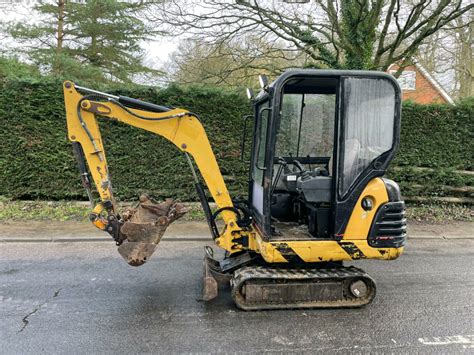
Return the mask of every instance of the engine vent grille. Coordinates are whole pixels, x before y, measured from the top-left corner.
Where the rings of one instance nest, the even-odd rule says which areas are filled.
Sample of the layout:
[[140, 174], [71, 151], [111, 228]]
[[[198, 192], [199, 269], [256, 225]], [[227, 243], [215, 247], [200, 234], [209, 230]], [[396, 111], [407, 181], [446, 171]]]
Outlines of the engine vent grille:
[[388, 202], [380, 207], [376, 214], [369, 233], [368, 242], [370, 246], [380, 248], [398, 248], [405, 245], [407, 237], [406, 228], [405, 205], [404, 201], [398, 201], [394, 202]]

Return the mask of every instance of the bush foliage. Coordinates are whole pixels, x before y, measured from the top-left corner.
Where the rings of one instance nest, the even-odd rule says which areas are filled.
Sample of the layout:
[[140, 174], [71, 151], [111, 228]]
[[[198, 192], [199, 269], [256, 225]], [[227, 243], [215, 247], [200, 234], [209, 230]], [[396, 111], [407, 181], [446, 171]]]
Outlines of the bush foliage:
[[[0, 118], [2, 122], [0, 129], [0, 194], [14, 199], [84, 199], [85, 194], [78, 178], [77, 166], [68, 140], [61, 82], [55, 81], [40, 83], [11, 81], [2, 83], [0, 94]], [[117, 197], [124, 200], [137, 198], [140, 193], [147, 192], [158, 197], [176, 197], [186, 200], [195, 200], [195, 193], [191, 172], [182, 154], [170, 143], [151, 133], [115, 122], [101, 120], [100, 124], [114, 188]], [[239, 161], [241, 126], [241, 117], [249, 111], [247, 99], [235, 92], [224, 92], [219, 90], [189, 89], [171, 87], [164, 90], [146, 88], [126, 90], [113, 92], [164, 105], [183, 107], [198, 113], [211, 141], [223, 174], [228, 181], [231, 193], [244, 192], [247, 178], [246, 165]]]
[[395, 165], [412, 167], [414, 166], [446, 169], [473, 170], [474, 166], [474, 141], [473, 137], [474, 127], [474, 101], [461, 103], [455, 106], [449, 105], [419, 105], [408, 102], [403, 105], [400, 149], [395, 161]]
[[[0, 195], [15, 199], [85, 199], [85, 194], [80, 183], [76, 164], [67, 137], [62, 88], [60, 81], [2, 81], [0, 86]], [[435, 105], [425, 106], [406, 104], [403, 110], [401, 149], [394, 164], [404, 169], [392, 170], [389, 175], [398, 181], [410, 193], [410, 185], [472, 185], [472, 178], [453, 173], [452, 170], [473, 170], [474, 139], [472, 139], [474, 108], [473, 102], [452, 106]], [[141, 130], [114, 122], [101, 120], [100, 124], [116, 196], [122, 200], [136, 199], [140, 193], [147, 192], [157, 197], [173, 197], [188, 201], [197, 200], [190, 170], [182, 154], [173, 146], [162, 138]], [[183, 107], [200, 114], [201, 120], [207, 132], [232, 196], [246, 194], [248, 174], [247, 165], [239, 160], [242, 123], [242, 117], [250, 112], [248, 102], [243, 93], [219, 89], [187, 88], [172, 86], [162, 90], [144, 87], [124, 89], [117, 93], [164, 105]], [[417, 172], [411, 168], [415, 166], [434, 168], [433, 172]]]

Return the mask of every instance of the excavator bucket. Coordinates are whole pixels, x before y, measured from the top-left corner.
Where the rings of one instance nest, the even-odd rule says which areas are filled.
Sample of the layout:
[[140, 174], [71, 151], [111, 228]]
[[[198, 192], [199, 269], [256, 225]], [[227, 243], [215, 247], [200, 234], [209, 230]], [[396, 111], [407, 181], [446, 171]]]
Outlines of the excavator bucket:
[[141, 195], [139, 203], [137, 207], [126, 210], [122, 216], [124, 222], [120, 230], [120, 238], [124, 242], [117, 248], [120, 254], [131, 266], [140, 266], [146, 262], [154, 252], [169, 224], [184, 215], [187, 211], [185, 207], [181, 204], [169, 199], [162, 203], [157, 203], [153, 201], [146, 195]]

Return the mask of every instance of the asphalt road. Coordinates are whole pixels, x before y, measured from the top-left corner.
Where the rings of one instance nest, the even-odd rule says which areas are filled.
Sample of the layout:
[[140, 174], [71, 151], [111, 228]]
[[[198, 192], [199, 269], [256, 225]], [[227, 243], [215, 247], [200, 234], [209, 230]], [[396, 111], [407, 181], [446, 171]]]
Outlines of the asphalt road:
[[219, 300], [208, 303], [197, 302], [204, 242], [164, 241], [149, 263], [136, 269], [125, 264], [111, 243], [100, 242], [72, 243], [0, 243], [0, 349], [2, 353], [44, 352], [49, 353], [232, 352], [383, 353], [474, 353], [474, 316], [473, 311], [474, 267], [474, 240], [411, 240], [406, 252], [399, 260], [390, 262], [366, 261], [357, 263], [377, 280], [378, 292], [375, 301], [363, 309], [302, 310], [243, 312], [235, 308], [228, 292], [221, 293]]

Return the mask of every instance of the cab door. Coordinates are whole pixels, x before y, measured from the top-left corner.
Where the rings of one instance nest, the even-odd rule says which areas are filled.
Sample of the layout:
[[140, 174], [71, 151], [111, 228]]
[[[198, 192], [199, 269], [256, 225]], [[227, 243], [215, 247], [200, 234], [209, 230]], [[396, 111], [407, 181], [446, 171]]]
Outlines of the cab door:
[[334, 226], [334, 232], [336, 239], [342, 238], [353, 209], [363, 190], [370, 180], [384, 174], [398, 147], [400, 124], [400, 89], [395, 80], [387, 75], [377, 75], [372, 76], [350, 76], [342, 77], [340, 90], [341, 94], [338, 129], [339, 139], [336, 174], [337, 178]]
[[264, 217], [268, 207], [264, 202], [265, 191], [268, 187], [266, 182], [265, 175], [267, 169], [266, 164], [267, 145], [269, 140], [268, 133], [269, 122], [271, 116], [270, 99], [266, 99], [255, 106], [255, 115], [254, 136], [252, 148], [252, 157], [251, 162], [249, 192], [252, 210], [255, 223], [260, 230], [265, 233], [265, 228]]

